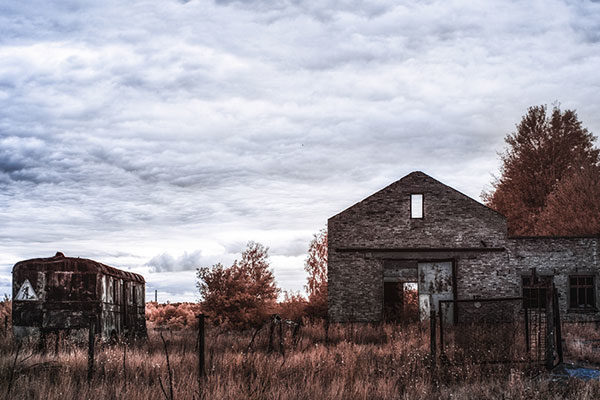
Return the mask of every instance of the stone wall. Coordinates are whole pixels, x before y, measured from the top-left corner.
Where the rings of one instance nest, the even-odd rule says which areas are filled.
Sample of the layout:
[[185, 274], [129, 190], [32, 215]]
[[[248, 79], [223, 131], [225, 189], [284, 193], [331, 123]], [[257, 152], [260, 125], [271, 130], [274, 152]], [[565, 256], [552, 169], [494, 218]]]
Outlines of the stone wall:
[[457, 298], [462, 299], [504, 297], [511, 297], [520, 296], [520, 283], [517, 287], [514, 283], [515, 268], [510, 266], [508, 253], [506, 250], [499, 252], [484, 252], [466, 254], [459, 256], [456, 260], [456, 264]]
[[550, 275], [554, 277], [554, 283], [559, 295], [559, 304], [561, 311], [561, 319], [566, 320], [600, 320], [600, 312], [570, 310], [568, 306], [569, 294], [569, 283], [568, 279], [570, 275], [585, 274], [594, 275], [595, 293], [595, 300], [596, 308], [600, 307], [600, 280], [599, 237], [564, 238], [536, 237], [534, 238], [512, 238], [507, 241], [507, 247], [510, 269], [515, 272], [510, 275], [510, 284], [520, 289], [522, 276], [531, 274], [531, 269], [535, 267], [537, 275]]
[[[504, 246], [506, 235], [506, 218], [500, 214], [421, 172], [414, 172], [333, 217], [328, 220], [329, 244], [330, 249], [360, 247], [384, 248], [439, 247], [455, 248], [466, 247], [493, 247]], [[420, 219], [410, 219], [410, 204], [411, 194], [423, 194], [424, 217]]]
[[[329, 268], [329, 314], [333, 320], [377, 320], [381, 319], [383, 291], [383, 258], [364, 251], [369, 248], [380, 249], [414, 248], [418, 249], [437, 248], [475, 248], [504, 246], [506, 235], [506, 221], [503, 216], [468, 197], [421, 172], [414, 172], [328, 220]], [[424, 217], [420, 219], [410, 219], [410, 194], [423, 194]], [[357, 247], [357, 252], [347, 251]]]
[[328, 303], [329, 315], [333, 321], [377, 321], [381, 319], [383, 303], [383, 275], [382, 262], [368, 254], [355, 252], [349, 253], [338, 253], [334, 252], [329, 255], [328, 262], [329, 266]]
[[[596, 306], [600, 308], [600, 277], [599, 238], [507, 238], [505, 217], [421, 172], [414, 172], [333, 217], [328, 220], [329, 268], [329, 316], [336, 321], [376, 321], [381, 319], [383, 306], [383, 280], [395, 278], [399, 280], [414, 277], [418, 260], [454, 260], [456, 276], [456, 299], [522, 297], [522, 276], [530, 273], [534, 267], [539, 275], [552, 275], [560, 296], [559, 303], [564, 320], [600, 320], [599, 312], [577, 312], [568, 309], [568, 278], [570, 274], [587, 273], [594, 275]], [[424, 194], [424, 219], [410, 219], [410, 194]]]

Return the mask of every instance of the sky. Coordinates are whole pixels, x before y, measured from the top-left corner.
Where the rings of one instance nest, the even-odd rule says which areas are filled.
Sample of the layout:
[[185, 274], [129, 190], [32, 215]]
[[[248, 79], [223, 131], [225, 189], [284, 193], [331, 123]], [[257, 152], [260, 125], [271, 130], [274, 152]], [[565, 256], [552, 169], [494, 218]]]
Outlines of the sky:
[[0, 3], [0, 296], [11, 293], [11, 270], [16, 261], [52, 256], [59, 250], [68, 256], [88, 258], [144, 275], [148, 300], [158, 291], [158, 301], [196, 301], [200, 297], [195, 287], [195, 267], [233, 263], [250, 240], [266, 244], [279, 288], [301, 292], [307, 279], [303, 267], [311, 236], [325, 227], [328, 218], [413, 171], [420, 170], [478, 200], [498, 174], [505, 139], [531, 105], [560, 104], [562, 109], [576, 109], [582, 123], [597, 136], [600, 132], [600, 1], [369, 1], [142, 1], [60, 2], [8, 0]]

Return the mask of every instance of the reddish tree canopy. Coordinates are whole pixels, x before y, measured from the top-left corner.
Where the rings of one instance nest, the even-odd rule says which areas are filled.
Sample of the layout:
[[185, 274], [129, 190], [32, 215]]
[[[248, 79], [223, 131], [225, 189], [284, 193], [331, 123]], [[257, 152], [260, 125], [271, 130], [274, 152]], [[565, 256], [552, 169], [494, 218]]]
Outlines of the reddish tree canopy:
[[545, 208], [539, 216], [536, 233], [543, 235], [588, 235], [600, 233], [600, 168], [588, 168], [575, 171], [562, 179], [554, 190], [548, 197]]
[[493, 191], [483, 194], [484, 202], [507, 217], [509, 233], [516, 235], [534, 235], [541, 229], [538, 221], [546, 206], [549, 195], [553, 192], [564, 177], [572, 176], [575, 170], [594, 168], [599, 162], [599, 150], [593, 147], [595, 137], [582, 126], [574, 110], [561, 111], [556, 105], [549, 116], [545, 105], [531, 107], [518, 125], [517, 130], [505, 138], [508, 147], [502, 157], [501, 175], [493, 184]]
[[230, 267], [225, 267], [219, 263], [210, 267], [202, 267], [197, 269], [197, 286], [200, 292], [204, 311], [215, 324], [225, 324], [238, 328], [244, 328], [259, 325], [266, 319], [274, 309], [279, 290], [276, 286], [274, 276], [270, 269], [268, 249], [259, 243], [249, 242], [238, 263], [237, 259]]
[[305, 261], [305, 271], [308, 273], [306, 289], [308, 293], [308, 299], [309, 303], [307, 309], [307, 313], [314, 316], [323, 317], [327, 315], [327, 269], [328, 251], [327, 232], [324, 228], [319, 233], [314, 235], [309, 247], [308, 255]]

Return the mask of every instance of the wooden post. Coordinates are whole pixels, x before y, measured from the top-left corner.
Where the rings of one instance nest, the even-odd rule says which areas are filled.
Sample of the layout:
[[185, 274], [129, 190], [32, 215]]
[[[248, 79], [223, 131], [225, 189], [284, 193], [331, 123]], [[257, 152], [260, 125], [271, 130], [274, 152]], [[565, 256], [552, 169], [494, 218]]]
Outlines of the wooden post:
[[281, 318], [279, 318], [279, 349], [282, 356], [285, 356], [284, 344], [283, 327], [283, 319]]
[[[440, 341], [440, 356], [444, 356], [444, 335], [443, 318], [444, 320], [442, 305], [441, 299], [439, 302], [438, 300], [438, 311], [437, 316], [438, 314], [440, 333], [439, 331]], [[433, 301], [430, 301], [430, 307], [433, 307]]]
[[525, 338], [526, 350], [528, 355], [528, 357], [531, 349], [530, 339], [529, 322], [529, 312], [526, 303], [524, 310], [524, 320]]
[[553, 293], [552, 286], [549, 286], [546, 291], [546, 306], [545, 310], [546, 318], [546, 336], [545, 344], [546, 346], [545, 353], [546, 369], [551, 370], [554, 366], [555, 337], [554, 333], [553, 298]]
[[202, 314], [197, 315], [198, 321], [198, 379], [199, 389], [201, 389], [201, 379], [206, 375], [205, 366], [205, 315], [201, 313]]
[[435, 367], [436, 363], [436, 344], [437, 340], [436, 333], [436, 314], [435, 310], [431, 309], [430, 312], [430, 352], [432, 367]]
[[125, 377], [125, 383], [127, 383], [127, 379], [126, 375], [127, 370], [126, 369], [126, 357], [127, 343], [123, 342], [123, 358], [122, 362], [123, 370], [123, 377]]
[[58, 354], [59, 350], [60, 330], [56, 330], [55, 347], [54, 352], [55, 358]]
[[563, 356], [562, 339], [561, 324], [560, 313], [560, 309], [558, 301], [558, 294], [557, 289], [553, 286], [553, 301], [554, 323], [556, 331], [556, 349], [559, 361], [559, 363], [563, 363]]
[[162, 334], [162, 332], [160, 332], [160, 337], [163, 343], [163, 346], [166, 359], [168, 372], [169, 382], [169, 394], [171, 394], [167, 397], [167, 396], [159, 376], [159, 383], [163, 392], [167, 398], [170, 400], [174, 400], [173, 384], [172, 382], [173, 378], [172, 374], [172, 370], [170, 366], [169, 355], [167, 347], [167, 344]]
[[298, 344], [299, 338], [299, 333], [301, 326], [302, 322], [302, 318], [301, 317], [297, 319], [296, 324], [293, 331], [292, 338], [293, 343], [294, 347]]
[[44, 354], [46, 353], [46, 349], [47, 333], [45, 329], [41, 327], [40, 331], [40, 335], [38, 345], [38, 352]]
[[95, 318], [91, 318], [89, 322], [89, 326], [88, 331], [89, 335], [88, 340], [88, 369], [87, 378], [88, 384], [91, 380], [93, 375], [94, 363], [94, 353], [95, 331]]
[[155, 288], [155, 303], [157, 303], [157, 291]]
[[271, 322], [269, 330], [269, 337], [268, 348], [268, 352], [272, 352], [274, 348], [273, 344], [273, 340], [275, 324], [275, 321], [274, 314], [271, 318]]

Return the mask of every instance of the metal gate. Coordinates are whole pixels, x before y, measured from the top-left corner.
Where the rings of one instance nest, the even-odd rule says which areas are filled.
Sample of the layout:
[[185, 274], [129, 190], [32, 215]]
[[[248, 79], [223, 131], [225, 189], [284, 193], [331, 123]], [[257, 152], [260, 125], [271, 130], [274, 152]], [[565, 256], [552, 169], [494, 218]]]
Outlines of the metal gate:
[[[551, 368], [558, 362], [562, 362], [562, 354], [559, 309], [556, 289], [551, 285], [544, 293], [546, 297], [545, 301], [537, 303], [537, 307], [532, 307], [525, 297], [448, 300], [439, 300], [438, 313], [432, 313], [433, 320], [431, 332], [434, 336], [431, 346], [432, 356], [436, 356], [436, 340], [438, 336], [440, 357], [447, 362], [458, 363], [470, 362], [475, 363], [525, 363], [541, 365]], [[452, 309], [454, 320], [450, 323], [444, 313], [447, 309]], [[439, 326], [439, 337], [435, 331], [436, 322]]]

